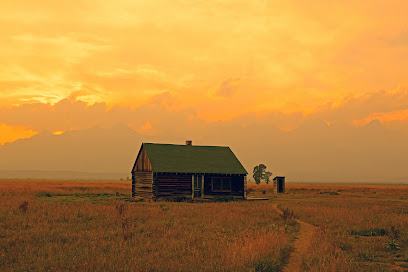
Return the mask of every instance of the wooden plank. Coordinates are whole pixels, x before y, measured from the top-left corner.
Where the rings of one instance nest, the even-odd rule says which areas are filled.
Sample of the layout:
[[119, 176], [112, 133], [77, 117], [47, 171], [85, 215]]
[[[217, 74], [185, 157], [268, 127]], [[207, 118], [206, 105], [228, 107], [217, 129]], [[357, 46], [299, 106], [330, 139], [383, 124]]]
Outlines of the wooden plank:
[[244, 199], [247, 199], [247, 176], [245, 176], [244, 179], [244, 186], [243, 195]]
[[191, 198], [192, 188], [192, 174], [180, 174], [158, 173], [155, 178], [156, 181], [157, 191], [156, 197], [184, 197]]
[[134, 166], [133, 172], [140, 172], [145, 171], [150, 172], [152, 171], [152, 167], [149, 159], [146, 152], [142, 146], [142, 149], [138, 155], [138, 156], [136, 159], [135, 168]]
[[136, 171], [135, 173], [134, 171], [135, 185], [135, 196], [139, 196], [143, 198], [152, 199], [153, 197], [152, 189], [153, 177], [153, 172], [143, 171]]

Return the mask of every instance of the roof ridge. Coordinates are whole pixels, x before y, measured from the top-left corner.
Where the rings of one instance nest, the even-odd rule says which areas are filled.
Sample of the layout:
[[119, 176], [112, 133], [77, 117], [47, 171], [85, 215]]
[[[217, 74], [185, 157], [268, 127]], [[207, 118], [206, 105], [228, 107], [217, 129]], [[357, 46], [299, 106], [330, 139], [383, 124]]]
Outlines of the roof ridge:
[[217, 146], [201, 145], [192, 145], [178, 144], [174, 144], [158, 143], [153, 143], [143, 142], [142, 145], [144, 144], [159, 145], [176, 146], [180, 146], [197, 147], [215, 147], [230, 148], [229, 146]]

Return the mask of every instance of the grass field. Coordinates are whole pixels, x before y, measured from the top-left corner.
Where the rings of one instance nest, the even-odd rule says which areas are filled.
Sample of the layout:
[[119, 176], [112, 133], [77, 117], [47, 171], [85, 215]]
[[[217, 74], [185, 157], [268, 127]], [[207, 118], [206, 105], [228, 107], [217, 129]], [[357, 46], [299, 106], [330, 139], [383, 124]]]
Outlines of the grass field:
[[20, 181], [6, 180], [0, 182], [0, 271], [93, 270], [148, 271], [280, 271], [292, 249], [291, 244], [298, 228], [295, 220], [284, 220], [271, 208], [276, 202], [282, 208], [293, 210], [297, 218], [318, 226], [311, 248], [303, 259], [303, 270], [308, 271], [408, 271], [408, 186], [352, 185], [287, 185], [287, 194], [274, 195], [270, 185], [249, 185], [249, 197], [268, 197], [270, 201], [197, 203], [181, 202], [133, 202], [129, 196], [130, 182], [50, 181]]
[[291, 250], [290, 241], [296, 229], [294, 220], [284, 220], [270, 208], [273, 202], [243, 202], [195, 203], [158, 202], [152, 203], [130, 202], [130, 182], [30, 181], [0, 181], [0, 271], [43, 271], [50, 270], [93, 271], [107, 270], [114, 271], [279, 271]]
[[303, 270], [308, 271], [408, 271], [408, 185], [303, 185], [288, 185], [287, 193], [274, 198], [269, 187], [264, 185], [257, 186], [252, 195], [273, 197], [271, 201], [279, 202], [279, 208], [288, 208], [294, 211], [297, 218], [314, 225], [318, 226], [314, 241], [308, 255], [304, 257]]

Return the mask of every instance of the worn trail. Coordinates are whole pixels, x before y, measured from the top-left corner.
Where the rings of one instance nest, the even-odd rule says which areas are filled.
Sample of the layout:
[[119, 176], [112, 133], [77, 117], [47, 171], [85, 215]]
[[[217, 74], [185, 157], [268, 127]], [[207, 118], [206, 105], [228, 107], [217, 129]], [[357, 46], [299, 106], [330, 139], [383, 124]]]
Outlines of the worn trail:
[[[301, 220], [295, 219], [300, 226], [300, 229], [295, 241], [294, 242], [294, 246], [295, 250], [292, 252], [287, 264], [283, 269], [283, 272], [291, 272], [302, 271], [302, 258], [306, 253], [310, 247], [311, 243], [316, 227], [308, 223]], [[276, 204], [272, 207], [280, 214], [283, 212], [278, 208], [278, 204]]]

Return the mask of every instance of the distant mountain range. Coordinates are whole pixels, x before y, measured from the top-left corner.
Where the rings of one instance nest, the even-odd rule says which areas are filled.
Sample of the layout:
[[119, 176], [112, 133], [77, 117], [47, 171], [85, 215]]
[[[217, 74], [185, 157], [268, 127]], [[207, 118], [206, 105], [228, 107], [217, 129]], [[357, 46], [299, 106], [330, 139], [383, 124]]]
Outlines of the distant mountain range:
[[[286, 133], [276, 128], [251, 125], [246, 127], [220, 123], [210, 124], [204, 129], [197, 129], [192, 137], [193, 144], [230, 146], [249, 173], [248, 178], [252, 179], [252, 169], [257, 164], [264, 163], [273, 174], [287, 176], [287, 182], [353, 182], [386, 183], [408, 183], [408, 143], [406, 134], [387, 130], [377, 120], [363, 127], [341, 126], [329, 126], [323, 122], [317, 121], [306, 122], [296, 129]], [[103, 128], [97, 127], [81, 130], [68, 131], [60, 135], [55, 135], [48, 131], [44, 131], [30, 138], [20, 140], [0, 146], [0, 178], [37, 179], [83, 179], [116, 180], [128, 177], [142, 142], [172, 143], [183, 144], [186, 138], [179, 134], [163, 132], [160, 136], [144, 136], [124, 124], [119, 124], [111, 128]]]
[[[31, 177], [64, 178], [70, 179], [75, 178], [93, 178], [114, 179], [125, 178], [130, 175], [133, 162], [136, 156], [141, 143], [140, 141], [141, 137], [132, 129], [124, 125], [118, 125], [108, 129], [96, 127], [83, 130], [70, 131], [59, 135], [55, 135], [48, 131], [44, 131], [30, 138], [18, 140], [12, 143], [8, 143], [0, 147], [0, 178], [11, 177], [27, 178]], [[26, 171], [18, 173], [21, 169]], [[110, 174], [102, 174], [106, 172]]]
[[[139, 134], [127, 125], [118, 124], [110, 128], [93, 127], [88, 129], [68, 131], [60, 135], [55, 135], [49, 131], [45, 131], [26, 139], [22, 139], [0, 146], [0, 179], [52, 179], [75, 180], [79, 179], [90, 180], [121, 180], [131, 176], [131, 170], [142, 142], [146, 137]], [[167, 140], [149, 136], [148, 141], [165, 141]]]
[[0, 179], [13, 179], [24, 180], [28, 179], [39, 180], [45, 179], [60, 180], [90, 180], [113, 181], [126, 180], [132, 176], [128, 173], [90, 173], [86, 172], [66, 171], [45, 171], [23, 170], [0, 170]]

